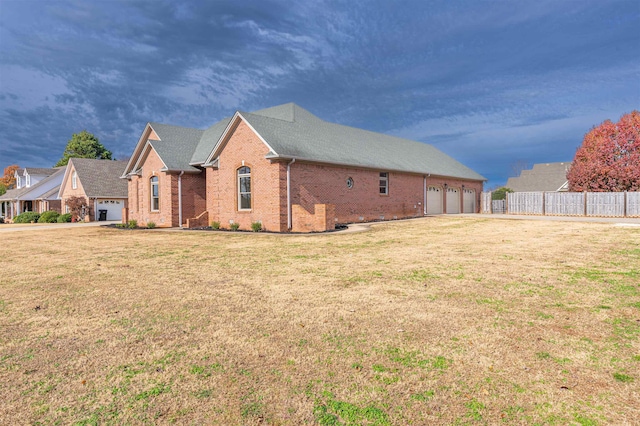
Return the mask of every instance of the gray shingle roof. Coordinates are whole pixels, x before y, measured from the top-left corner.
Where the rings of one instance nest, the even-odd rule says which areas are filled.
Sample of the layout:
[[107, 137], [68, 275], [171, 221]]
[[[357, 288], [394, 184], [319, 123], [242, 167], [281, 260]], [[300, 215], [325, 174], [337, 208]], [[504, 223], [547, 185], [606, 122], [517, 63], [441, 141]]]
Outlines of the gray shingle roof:
[[200, 165], [204, 163], [222, 135], [229, 123], [232, 117], [226, 117], [204, 131], [195, 151], [191, 159], [190, 163]]
[[127, 164], [127, 161], [118, 161], [78, 158], [69, 159], [75, 168], [78, 177], [87, 196], [91, 198], [96, 197], [128, 198], [128, 188], [127, 181], [120, 178]]
[[302, 159], [361, 167], [454, 177], [483, 181], [484, 177], [428, 144], [324, 121], [295, 104], [286, 104], [281, 106], [251, 113], [240, 113], [272, 148], [277, 157]]
[[149, 123], [160, 139], [160, 141], [149, 141], [169, 170], [199, 171], [200, 170], [190, 165], [191, 159], [203, 135], [204, 131], [202, 130], [169, 125], [158, 123]]
[[545, 191], [558, 191], [567, 181], [566, 175], [572, 163], [570, 162], [558, 162], [554, 163], [543, 163], [535, 164], [531, 170], [523, 170], [519, 177], [512, 177], [508, 179], [506, 186], [516, 192]]
[[[268, 155], [273, 157], [298, 159], [361, 167], [463, 178], [473, 180], [485, 180], [484, 177], [428, 144], [332, 123], [326, 122], [293, 103], [289, 103], [249, 113], [240, 113], [271, 147], [273, 152]], [[204, 131], [196, 129], [152, 123], [150, 125], [162, 141], [149, 141], [169, 170], [197, 171], [196, 165], [202, 165], [216, 146], [229, 123], [231, 118], [225, 118]]]
[[0, 201], [10, 201], [15, 199], [21, 194], [27, 191], [24, 191], [30, 188], [23, 188], [25, 187], [18, 189], [16, 188], [8, 190], [2, 195], [0, 195]]
[[50, 199], [57, 199], [58, 193], [59, 193], [60, 185], [59, 185], [41, 195], [36, 199], [45, 199], [43, 200]]
[[30, 175], [40, 175], [49, 176], [53, 174], [57, 171], [57, 168], [37, 168], [27, 167], [23, 169]]

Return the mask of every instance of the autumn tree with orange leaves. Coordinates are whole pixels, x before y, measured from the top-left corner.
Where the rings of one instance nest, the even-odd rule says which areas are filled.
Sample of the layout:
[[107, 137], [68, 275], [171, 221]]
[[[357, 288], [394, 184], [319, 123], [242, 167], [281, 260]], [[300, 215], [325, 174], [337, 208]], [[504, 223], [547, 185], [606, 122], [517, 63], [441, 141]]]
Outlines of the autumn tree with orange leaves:
[[640, 112], [635, 110], [630, 113], [623, 115], [617, 123], [607, 120], [587, 133], [576, 153], [572, 166], [567, 175], [570, 191], [611, 192], [634, 191], [640, 191]]
[[15, 188], [16, 183], [15, 172], [19, 167], [18, 165], [12, 165], [5, 167], [3, 176], [0, 179], [0, 184], [5, 190], [9, 190]]

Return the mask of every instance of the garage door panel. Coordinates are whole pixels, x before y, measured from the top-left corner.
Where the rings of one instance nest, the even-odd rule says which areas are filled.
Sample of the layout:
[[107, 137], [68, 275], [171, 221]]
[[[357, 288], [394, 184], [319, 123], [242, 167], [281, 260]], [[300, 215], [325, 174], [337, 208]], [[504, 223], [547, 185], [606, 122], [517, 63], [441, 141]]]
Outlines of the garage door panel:
[[427, 192], [427, 214], [443, 214], [443, 193], [442, 188], [435, 186], [429, 186]]
[[456, 214], [460, 213], [460, 193], [458, 188], [447, 188], [446, 195], [446, 214]]
[[469, 189], [463, 189], [463, 213], [476, 213], [476, 199], [475, 190]]
[[110, 221], [121, 220], [122, 218], [122, 210], [124, 207], [124, 200], [116, 199], [100, 199], [97, 203], [97, 208], [96, 215], [99, 219], [99, 214], [100, 210], [107, 210], [107, 216], [106, 220]]

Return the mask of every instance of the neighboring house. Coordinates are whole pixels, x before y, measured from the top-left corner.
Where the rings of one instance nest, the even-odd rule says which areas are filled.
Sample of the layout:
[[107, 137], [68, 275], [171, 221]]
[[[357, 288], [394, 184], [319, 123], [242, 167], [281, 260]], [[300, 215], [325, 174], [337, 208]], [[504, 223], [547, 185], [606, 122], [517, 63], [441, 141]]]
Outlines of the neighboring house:
[[60, 202], [57, 198], [57, 193], [63, 178], [64, 172], [64, 167], [59, 167], [50, 169], [40, 168], [30, 168], [18, 169], [15, 174], [16, 180], [16, 188], [8, 191], [0, 197], [0, 204], [2, 204], [0, 210], [5, 218], [12, 219], [16, 216], [24, 212], [31, 211], [41, 213], [48, 210], [54, 210], [60, 212]]
[[142, 225], [152, 221], [158, 226], [205, 226], [217, 220], [227, 229], [231, 223], [238, 223], [242, 229], [250, 229], [252, 222], [261, 222], [265, 229], [278, 232], [307, 232], [333, 229], [336, 223], [415, 217], [428, 214], [476, 212], [485, 178], [430, 145], [324, 121], [292, 103], [249, 113], [239, 111], [204, 130], [153, 123], [147, 124], [123, 173], [129, 184], [129, 217]]
[[531, 170], [523, 170], [519, 176], [509, 178], [507, 182], [506, 187], [511, 189], [515, 192], [536, 192], [540, 191], [551, 192], [555, 192], [568, 191], [568, 183], [566, 175], [572, 163], [570, 162], [559, 162], [555, 163], [545, 163], [535, 164]]
[[64, 211], [68, 213], [67, 199], [73, 196], [86, 198], [88, 208], [87, 214], [90, 220], [99, 220], [101, 211], [107, 213], [103, 220], [122, 220], [122, 210], [127, 207], [127, 183], [120, 178], [127, 163], [123, 161], [104, 160], [80, 158], [71, 158], [66, 168], [59, 191], [58, 197], [62, 202]]

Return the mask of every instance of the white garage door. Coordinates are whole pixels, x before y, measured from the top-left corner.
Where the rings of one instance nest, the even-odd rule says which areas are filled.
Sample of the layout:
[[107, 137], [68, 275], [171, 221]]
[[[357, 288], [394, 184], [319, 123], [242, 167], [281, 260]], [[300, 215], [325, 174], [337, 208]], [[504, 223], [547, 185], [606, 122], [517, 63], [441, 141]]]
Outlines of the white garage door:
[[458, 188], [447, 188], [446, 201], [446, 214], [456, 214], [460, 213], [460, 194]]
[[114, 199], [98, 199], [97, 204], [96, 219], [99, 219], [100, 215], [100, 210], [106, 210], [107, 213], [106, 220], [111, 221], [118, 220], [122, 220], [122, 210], [124, 207], [124, 200]]
[[434, 186], [429, 186], [427, 192], [427, 214], [442, 214], [443, 212], [442, 206], [443, 206], [442, 199], [443, 201], [442, 192], [442, 188]]
[[476, 213], [476, 203], [475, 190], [471, 189], [463, 189], [463, 213]]

